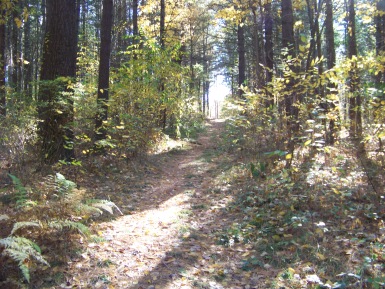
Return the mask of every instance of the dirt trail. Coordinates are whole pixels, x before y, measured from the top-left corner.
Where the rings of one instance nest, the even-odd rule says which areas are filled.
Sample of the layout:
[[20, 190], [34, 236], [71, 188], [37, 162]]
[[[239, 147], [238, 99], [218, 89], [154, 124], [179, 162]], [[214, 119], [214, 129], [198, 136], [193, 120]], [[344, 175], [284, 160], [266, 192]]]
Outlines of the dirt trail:
[[196, 144], [192, 145], [191, 149], [168, 153], [161, 157], [157, 175], [149, 174], [146, 188], [139, 193], [132, 193], [127, 196], [127, 203], [134, 207], [131, 214], [127, 214], [112, 221], [97, 225], [97, 232], [106, 241], [88, 244], [87, 252], [82, 254], [82, 259], [70, 264], [67, 273], [68, 285], [80, 288], [228, 288], [243, 288], [238, 286], [224, 287], [211, 276], [216, 275], [220, 280], [225, 270], [230, 270], [225, 263], [231, 256], [228, 251], [223, 257], [223, 246], [216, 246], [212, 235], [213, 231], [226, 225], [226, 215], [221, 211], [231, 199], [219, 193], [220, 189], [215, 190], [215, 180], [221, 173], [217, 161], [220, 156], [214, 154], [221, 132], [224, 128], [224, 121], [214, 120], [208, 123], [207, 131], [200, 136]]

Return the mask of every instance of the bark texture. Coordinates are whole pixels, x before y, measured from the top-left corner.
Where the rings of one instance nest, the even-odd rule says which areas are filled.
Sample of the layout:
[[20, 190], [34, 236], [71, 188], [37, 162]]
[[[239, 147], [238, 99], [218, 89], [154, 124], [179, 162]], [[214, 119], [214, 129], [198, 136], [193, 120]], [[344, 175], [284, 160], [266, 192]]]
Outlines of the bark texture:
[[77, 18], [76, 0], [47, 0], [46, 5], [47, 12], [46, 21], [46, 29], [42, 60], [40, 92], [39, 93], [39, 116], [41, 120], [38, 131], [40, 139], [42, 143], [42, 150], [43, 156], [46, 162], [52, 163], [62, 159], [69, 160], [74, 159], [73, 141], [74, 137], [72, 128], [73, 118], [73, 107], [71, 83], [72, 83], [76, 74], [76, 65], [78, 33]]

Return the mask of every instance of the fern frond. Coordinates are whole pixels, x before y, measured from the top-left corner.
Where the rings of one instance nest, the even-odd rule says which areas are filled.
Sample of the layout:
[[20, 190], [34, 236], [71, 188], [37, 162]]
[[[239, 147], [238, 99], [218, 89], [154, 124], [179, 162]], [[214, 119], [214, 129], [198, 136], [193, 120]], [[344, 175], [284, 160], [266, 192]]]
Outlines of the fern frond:
[[77, 212], [80, 212], [84, 219], [84, 216], [99, 216], [104, 212], [100, 209], [86, 204], [82, 204], [82, 203], [78, 205], [76, 209], [77, 209]]
[[12, 181], [16, 191], [15, 194], [15, 200], [16, 204], [18, 207], [22, 207], [26, 206], [27, 201], [28, 193], [26, 189], [22, 183], [20, 179], [15, 176], [11, 174], [8, 174]]
[[25, 265], [24, 262], [28, 261], [29, 255], [28, 253], [13, 249], [7, 249], [2, 253], [8, 256], [16, 262], [18, 263], [19, 268], [22, 273], [23, 276], [28, 283], [30, 282], [30, 274], [28, 266]]
[[58, 230], [62, 230], [65, 228], [67, 228], [71, 230], [75, 230], [82, 234], [86, 236], [89, 236], [90, 234], [89, 228], [83, 224], [82, 223], [68, 220], [56, 220], [49, 222], [48, 225], [50, 228]]
[[0, 246], [2, 246], [6, 249], [3, 252], [3, 254], [8, 256], [16, 262], [17, 262], [20, 269], [24, 277], [29, 283], [30, 279], [29, 269], [26, 262], [32, 258], [41, 263], [45, 265], [49, 266], [49, 264], [44, 258], [41, 254], [41, 251], [38, 245], [32, 241], [26, 238], [20, 237], [9, 236], [9, 237], [0, 240]]
[[3, 214], [4, 215], [0, 215], [0, 221], [7, 220], [11, 218], [7, 215]]
[[29, 252], [26, 251], [26, 252], [15, 249], [14, 249], [9, 248], [4, 250], [3, 254], [5, 254], [12, 258], [12, 259], [20, 264], [21, 263], [22, 263], [29, 258]]
[[11, 236], [12, 235], [18, 230], [27, 227], [42, 227], [40, 222], [28, 221], [24, 221], [26, 222], [19, 222], [15, 223], [11, 232]]
[[28, 283], [30, 282], [30, 273], [29, 269], [27, 265], [23, 263], [19, 263], [19, 268], [21, 271], [24, 278], [25, 278]]
[[113, 206], [112, 206], [108, 203], [100, 202], [96, 202], [98, 203], [93, 203], [91, 206], [101, 209], [111, 214], [112, 216], [113, 214]]
[[40, 247], [34, 242], [29, 239], [23, 237], [13, 236], [9, 236], [6, 238], [0, 239], [0, 246], [2, 246], [6, 249], [12, 249], [24, 251], [28, 251], [28, 247], [39, 253], [41, 253]]
[[56, 172], [55, 181], [57, 188], [57, 190], [60, 194], [64, 196], [70, 193], [71, 193], [72, 190], [76, 188], [76, 184], [73, 182], [68, 180], [61, 174]]
[[32, 241], [28, 239], [22, 237], [18, 237], [10, 236], [9, 237], [1, 239], [0, 240], [0, 246], [2, 246], [6, 248], [11, 248], [16, 249], [24, 246], [28, 246]]
[[113, 214], [113, 208], [115, 208], [122, 216], [123, 214], [119, 208], [118, 208], [114, 202], [106, 200], [90, 200], [88, 203], [89, 205], [103, 210], [109, 212], [107, 213]]

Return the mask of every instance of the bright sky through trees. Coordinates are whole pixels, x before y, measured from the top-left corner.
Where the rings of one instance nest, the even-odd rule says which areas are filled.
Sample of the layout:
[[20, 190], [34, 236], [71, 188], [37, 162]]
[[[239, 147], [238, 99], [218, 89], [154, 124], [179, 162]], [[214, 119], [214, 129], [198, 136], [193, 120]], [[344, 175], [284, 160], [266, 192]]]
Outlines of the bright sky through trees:
[[209, 93], [211, 101], [223, 101], [225, 97], [229, 94], [230, 94], [230, 88], [228, 87], [224, 81], [224, 76], [220, 75], [217, 75], [211, 87], [210, 88], [210, 93]]

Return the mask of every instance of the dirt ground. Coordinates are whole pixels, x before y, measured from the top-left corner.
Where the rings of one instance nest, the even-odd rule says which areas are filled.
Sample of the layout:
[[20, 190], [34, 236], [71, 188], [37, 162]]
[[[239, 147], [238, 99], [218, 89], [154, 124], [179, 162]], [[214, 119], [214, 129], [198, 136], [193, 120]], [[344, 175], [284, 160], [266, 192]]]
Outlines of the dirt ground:
[[[146, 161], [147, 168], [140, 176], [133, 174], [124, 176], [124, 170], [119, 173], [119, 180], [108, 177], [95, 183], [95, 188], [102, 197], [109, 197], [119, 205], [124, 215], [115, 219], [94, 225], [100, 241], [88, 244], [86, 251], [69, 262], [63, 273], [67, 281], [59, 286], [62, 288], [203, 288], [259, 288], [252, 285], [265, 276], [252, 274], [248, 271], [248, 276], [237, 274], [237, 258], [243, 254], [242, 249], [224, 247], [218, 244], [214, 234], [229, 225], [231, 221], [226, 214], [226, 206], [231, 200], [231, 196], [221, 181], [221, 171], [220, 164], [224, 155], [216, 153], [224, 125], [224, 120], [212, 120], [207, 125], [207, 130], [192, 144], [175, 148], [155, 157], [156, 161]], [[125, 176], [127, 181], [121, 183]]]

